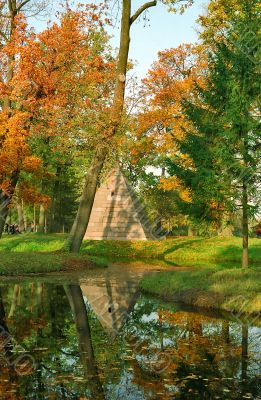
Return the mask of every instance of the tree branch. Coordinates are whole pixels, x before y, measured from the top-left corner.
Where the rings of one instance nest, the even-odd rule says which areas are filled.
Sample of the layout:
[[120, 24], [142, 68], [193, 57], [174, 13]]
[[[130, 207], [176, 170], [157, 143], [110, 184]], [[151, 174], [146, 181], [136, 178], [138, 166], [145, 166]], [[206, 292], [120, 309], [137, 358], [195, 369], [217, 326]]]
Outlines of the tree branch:
[[30, 0], [26, 0], [24, 1], [17, 7], [17, 11], [20, 11], [26, 4], [30, 2]]
[[130, 25], [137, 20], [138, 17], [147, 9], [151, 7], [153, 7], [157, 5], [157, 0], [153, 0], [153, 1], [148, 2], [142, 5], [133, 15], [130, 19]]
[[4, 32], [0, 31], [0, 36], [3, 37], [5, 41], [8, 41], [8, 39]]

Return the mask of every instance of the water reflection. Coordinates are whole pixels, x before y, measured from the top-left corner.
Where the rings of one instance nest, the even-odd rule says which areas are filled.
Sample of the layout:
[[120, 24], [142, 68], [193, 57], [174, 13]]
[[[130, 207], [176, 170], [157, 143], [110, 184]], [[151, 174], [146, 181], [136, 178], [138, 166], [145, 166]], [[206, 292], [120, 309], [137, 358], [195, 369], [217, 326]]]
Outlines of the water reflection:
[[[182, 310], [176, 305], [163, 303], [157, 300], [142, 296], [137, 297], [137, 289], [132, 281], [119, 283], [107, 279], [89, 282], [85, 281], [80, 284], [58, 285], [42, 282], [29, 282], [2, 285], [0, 289], [0, 323], [1, 327], [0, 346], [1, 351], [0, 366], [0, 398], [4, 400], [44, 399], [111, 400], [138, 400], [193, 399], [197, 400], [228, 399], [260, 399], [261, 388], [260, 321], [247, 324], [233, 318], [229, 319]], [[130, 313], [126, 323], [126, 314]]]

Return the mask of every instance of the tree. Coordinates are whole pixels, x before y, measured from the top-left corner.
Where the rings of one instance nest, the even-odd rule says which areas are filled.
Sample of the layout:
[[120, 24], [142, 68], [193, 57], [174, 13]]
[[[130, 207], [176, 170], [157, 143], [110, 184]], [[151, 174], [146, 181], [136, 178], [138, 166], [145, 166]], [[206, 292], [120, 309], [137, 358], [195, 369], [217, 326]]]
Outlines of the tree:
[[[114, 138], [117, 133], [120, 126], [123, 112], [125, 95], [126, 79], [130, 41], [130, 32], [132, 24], [148, 9], [157, 5], [157, 0], [154, 0], [143, 4], [137, 11], [132, 14], [131, 0], [122, 0], [121, 30], [119, 51], [117, 63], [115, 84], [113, 101], [110, 110], [108, 125], [105, 125], [102, 135], [104, 141], [98, 145], [94, 153], [90, 167], [86, 175], [83, 191], [78, 210], [74, 223], [67, 242], [67, 248], [73, 252], [79, 252], [83, 238], [87, 228], [98, 183], [98, 179], [107, 156], [110, 143]], [[169, 6], [169, 8], [174, 9], [175, 4], [181, 7], [181, 11], [193, 2], [193, 0], [167, 0], [162, 2]]]
[[194, 101], [184, 101], [184, 111], [191, 124], [191, 128], [187, 130], [186, 140], [180, 146], [181, 152], [188, 155], [194, 162], [194, 168], [185, 169], [171, 161], [169, 170], [174, 179], [180, 179], [191, 194], [190, 206], [192, 210], [197, 204], [200, 217], [213, 219], [213, 213], [217, 218], [220, 213], [235, 212], [239, 207], [242, 211], [242, 224], [243, 248], [242, 267], [248, 267], [248, 224], [249, 216], [258, 209], [250, 202], [255, 198], [258, 178], [258, 166], [260, 162], [260, 139], [259, 135], [260, 119], [259, 99], [260, 79], [258, 68], [260, 50], [258, 46], [259, 22], [258, 2], [254, 0], [243, 1], [237, 2], [238, 13], [233, 13], [230, 8], [225, 16], [226, 25], [222, 36], [216, 36], [216, 29], [213, 33], [211, 44], [209, 48], [209, 70], [205, 87], [196, 86], [194, 93], [195, 97]]
[[[13, 118], [12, 111], [14, 106], [10, 92], [10, 84], [13, 78], [14, 74], [15, 53], [14, 49], [15, 43], [15, 36], [17, 28], [17, 23], [22, 13], [30, 11], [36, 14], [43, 10], [46, 6], [47, 2], [43, 0], [14, 0], [10, 1], [0, 1], [0, 63], [1, 67], [0, 82], [0, 90], [1, 94], [0, 105], [0, 111], [1, 115], [0, 119], [1, 125], [0, 138], [1, 136], [0, 147], [1, 154], [3, 150], [3, 143], [6, 143], [5, 137], [7, 133], [13, 127], [14, 123], [17, 127], [16, 133], [20, 132], [20, 138], [23, 136], [21, 130], [21, 124], [23, 125], [25, 116], [20, 109], [19, 122], [17, 118], [19, 113], [15, 114], [17, 119]], [[8, 182], [5, 182], [0, 173], [0, 239], [1, 237], [7, 214], [18, 179], [19, 175], [18, 171], [14, 168], [10, 173]]]
[[[136, 114], [131, 117], [130, 130], [127, 136], [126, 146], [128, 150], [124, 154], [124, 164], [128, 164], [127, 170], [130, 170], [130, 176], [138, 181], [139, 190], [142, 191], [142, 196], [153, 212], [153, 219], [162, 220], [165, 229], [171, 230], [171, 225], [184, 224], [187, 220], [186, 216], [181, 217], [179, 207], [179, 195], [183, 199], [189, 198], [185, 187], [179, 184], [179, 190], [173, 190], [172, 182], [166, 176], [167, 159], [171, 157], [188, 167], [192, 165], [192, 161], [179, 151], [179, 143], [184, 140], [185, 134], [184, 130], [187, 124], [182, 108], [182, 100], [190, 96], [195, 82], [200, 82], [205, 73], [207, 62], [204, 52], [205, 47], [201, 45], [184, 44], [177, 47], [159, 52], [157, 60], [153, 64], [142, 83], [138, 96], [142, 100]], [[158, 178], [146, 172], [148, 167], [153, 167], [159, 169]]]
[[[77, 148], [82, 147], [91, 149], [97, 141], [93, 132], [100, 122], [101, 112], [106, 119], [106, 111], [110, 89], [110, 84], [114, 63], [112, 58], [105, 49], [108, 38], [104, 31], [101, 17], [102, 11], [97, 11], [95, 6], [91, 5], [75, 11], [68, 9], [59, 14], [60, 21], [54, 23], [38, 35], [28, 31], [26, 23], [22, 17], [16, 21], [16, 27], [13, 33], [12, 39], [2, 50], [2, 63], [5, 67], [10, 53], [13, 59], [12, 67], [13, 71], [11, 80], [2, 79], [2, 99], [6, 92], [13, 105], [8, 114], [3, 107], [1, 115], [3, 122], [1, 129], [1, 147], [0, 151], [1, 165], [0, 170], [1, 188], [9, 202], [3, 206], [3, 224], [19, 178], [20, 187], [26, 188], [30, 180], [26, 174], [21, 174], [23, 170], [42, 169], [42, 176], [38, 175], [38, 180], [46, 180], [46, 175], [50, 166], [50, 173], [56, 173], [57, 162], [62, 163], [61, 159], [67, 160]], [[91, 128], [87, 127], [91, 119]]]

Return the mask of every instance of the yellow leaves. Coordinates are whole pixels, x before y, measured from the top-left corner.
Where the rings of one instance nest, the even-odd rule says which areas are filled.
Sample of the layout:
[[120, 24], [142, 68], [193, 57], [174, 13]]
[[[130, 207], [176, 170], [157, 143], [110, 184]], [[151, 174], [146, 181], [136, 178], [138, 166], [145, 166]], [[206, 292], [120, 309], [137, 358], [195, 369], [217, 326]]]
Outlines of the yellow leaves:
[[187, 188], [183, 188], [185, 189], [182, 189], [179, 193], [180, 198], [185, 202], [187, 203], [191, 203], [192, 201], [191, 194], [191, 190]]
[[[188, 122], [183, 113], [183, 102], [186, 98], [191, 97], [192, 90], [196, 82], [201, 86], [204, 82], [204, 75], [207, 65], [207, 58], [205, 52], [205, 47], [201, 45], [184, 44], [174, 48], [169, 49], [159, 52], [158, 59], [152, 66], [143, 82], [141, 93], [144, 100], [141, 111], [138, 116], [133, 127], [134, 135], [136, 140], [132, 147], [143, 147], [143, 154], [148, 154], [153, 150], [156, 154], [172, 156], [178, 151], [180, 141], [184, 140], [188, 129]], [[187, 159], [183, 159], [187, 168], [193, 168], [192, 162]], [[189, 195], [185, 190], [182, 196], [188, 200]]]
[[203, 29], [201, 36], [206, 41], [210, 43], [214, 40], [218, 41], [224, 38], [224, 34], [225, 30], [229, 27], [230, 21], [234, 18], [238, 18], [243, 8], [243, 2], [239, 2], [238, 0], [213, 0], [209, 2], [206, 15], [200, 16], [198, 20]]
[[34, 172], [38, 170], [42, 166], [42, 162], [39, 158], [32, 155], [24, 158], [23, 162], [22, 169], [28, 172]]
[[165, 178], [161, 178], [159, 187], [164, 190], [169, 191], [177, 191], [177, 192], [179, 196], [183, 201], [187, 203], [191, 203], [192, 201], [191, 194], [191, 190], [185, 187], [183, 182], [178, 178], [176, 176], [172, 176], [172, 177]]

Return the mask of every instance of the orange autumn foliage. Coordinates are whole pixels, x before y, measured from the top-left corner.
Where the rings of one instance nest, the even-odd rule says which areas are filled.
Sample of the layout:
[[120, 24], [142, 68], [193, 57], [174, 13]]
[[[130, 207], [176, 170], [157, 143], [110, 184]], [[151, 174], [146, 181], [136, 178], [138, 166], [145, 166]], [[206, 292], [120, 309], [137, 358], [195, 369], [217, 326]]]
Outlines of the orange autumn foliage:
[[[135, 139], [131, 151], [134, 156], [134, 161], [144, 154], [148, 154], [152, 151], [156, 154], [166, 156], [177, 155], [178, 149], [176, 141], [182, 140], [185, 136], [186, 127], [188, 123], [182, 112], [182, 101], [191, 95], [193, 86], [197, 83], [202, 85], [204, 80], [204, 72], [207, 65], [205, 50], [202, 45], [183, 44], [178, 47], [159, 52], [158, 59], [152, 66], [143, 82], [142, 90], [140, 94], [144, 100], [143, 105], [136, 119], [134, 119], [133, 128]], [[191, 160], [187, 160], [183, 155], [183, 162], [191, 163]]]
[[[102, 37], [102, 25], [105, 20], [102, 16], [103, 10], [98, 10], [96, 5], [89, 4], [74, 11], [68, 9], [59, 15], [59, 22], [54, 23], [37, 35], [29, 29], [23, 16], [19, 14], [16, 21], [16, 28], [10, 40], [0, 51], [0, 62], [1, 66], [0, 81], [0, 101], [3, 105], [7, 98], [11, 106], [0, 108], [0, 188], [6, 192], [12, 193], [17, 181], [17, 177], [23, 171], [33, 174], [47, 174], [41, 162], [41, 154], [32, 154], [31, 141], [37, 141], [39, 137], [50, 144], [50, 151], [62, 153], [67, 147], [71, 147], [74, 139], [74, 130], [83, 130], [88, 118], [92, 119], [93, 127], [92, 131], [99, 127], [100, 121], [98, 114], [108, 108], [111, 91], [109, 81], [114, 73], [114, 62], [103, 54], [101, 47], [102, 38], [98, 39], [98, 32]], [[91, 140], [97, 140], [97, 135], [92, 138], [90, 134], [86, 139], [91, 146]], [[36, 191], [27, 187], [28, 193], [28, 198], [32, 198], [32, 192]], [[8, 79], [11, 68], [12, 78]]]

